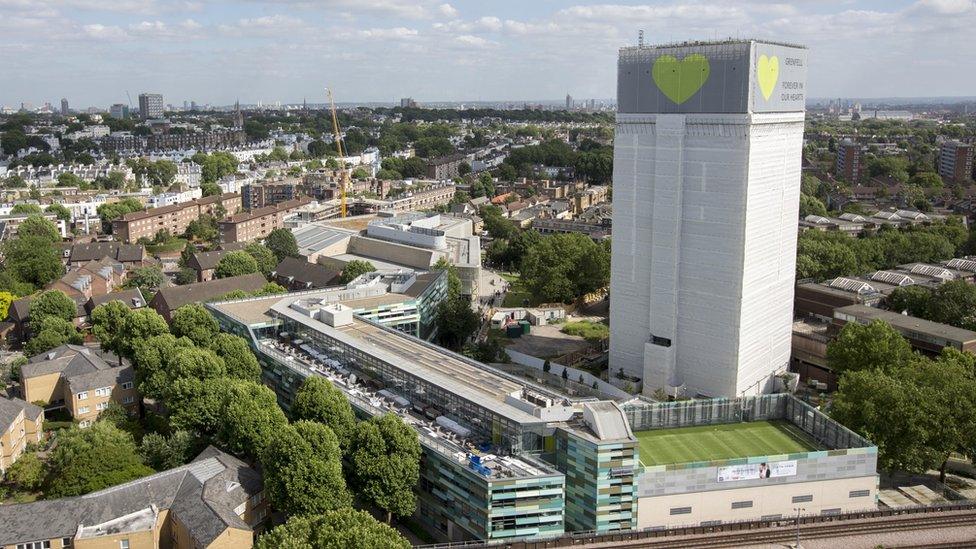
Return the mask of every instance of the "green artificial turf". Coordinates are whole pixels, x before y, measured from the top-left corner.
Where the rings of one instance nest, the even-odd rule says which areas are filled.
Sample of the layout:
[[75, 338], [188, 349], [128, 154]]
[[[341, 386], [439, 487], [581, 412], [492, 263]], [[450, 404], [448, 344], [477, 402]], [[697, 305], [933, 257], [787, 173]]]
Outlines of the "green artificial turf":
[[785, 421], [757, 421], [749, 422], [664, 429], [636, 432], [639, 443], [640, 460], [645, 466], [704, 461], [806, 452], [819, 449], [816, 443], [796, 427]]

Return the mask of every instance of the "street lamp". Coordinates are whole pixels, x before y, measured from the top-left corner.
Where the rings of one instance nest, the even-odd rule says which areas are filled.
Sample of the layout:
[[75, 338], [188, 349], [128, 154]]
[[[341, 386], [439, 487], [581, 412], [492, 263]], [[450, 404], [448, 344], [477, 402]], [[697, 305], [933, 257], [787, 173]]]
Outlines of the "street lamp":
[[796, 519], [796, 537], [795, 548], [798, 549], [800, 548], [800, 521], [799, 523], [801, 513], [806, 510], [804, 509], [806, 508], [798, 507], [793, 509], [797, 512]]

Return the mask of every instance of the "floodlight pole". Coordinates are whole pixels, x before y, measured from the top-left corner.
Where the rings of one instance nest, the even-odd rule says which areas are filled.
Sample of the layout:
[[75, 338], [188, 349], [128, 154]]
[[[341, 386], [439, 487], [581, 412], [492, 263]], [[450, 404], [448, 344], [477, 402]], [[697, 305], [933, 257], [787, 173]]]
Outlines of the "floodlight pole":
[[805, 508], [798, 507], [793, 509], [797, 512], [796, 519], [796, 536], [795, 549], [800, 549], [800, 521], [799, 523], [801, 512], [805, 510]]

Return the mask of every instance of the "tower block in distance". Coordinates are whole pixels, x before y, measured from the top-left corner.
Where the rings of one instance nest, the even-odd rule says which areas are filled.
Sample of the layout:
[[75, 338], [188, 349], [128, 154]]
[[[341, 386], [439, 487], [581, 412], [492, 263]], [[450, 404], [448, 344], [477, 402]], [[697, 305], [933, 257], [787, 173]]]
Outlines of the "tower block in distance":
[[622, 48], [618, 64], [618, 111], [616, 121], [613, 182], [614, 198], [610, 307], [611, 313], [610, 380], [632, 383], [648, 395], [659, 389], [675, 395], [727, 397], [758, 394], [771, 390], [774, 375], [787, 369], [790, 355], [807, 59], [805, 47], [754, 40], [731, 40]]

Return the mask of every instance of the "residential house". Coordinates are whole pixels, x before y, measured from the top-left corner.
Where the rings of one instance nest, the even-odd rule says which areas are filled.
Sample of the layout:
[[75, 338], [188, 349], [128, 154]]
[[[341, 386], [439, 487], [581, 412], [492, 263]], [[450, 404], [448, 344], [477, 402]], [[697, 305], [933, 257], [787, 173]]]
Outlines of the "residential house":
[[132, 244], [123, 244], [119, 242], [96, 242], [73, 245], [68, 252], [67, 264], [69, 268], [76, 267], [92, 261], [98, 261], [104, 258], [109, 258], [124, 265], [128, 269], [132, 269], [145, 266], [150, 261], [143, 246]]
[[81, 496], [0, 506], [0, 547], [7, 549], [89, 548], [138, 549], [247, 549], [252, 547], [255, 533], [261, 530], [268, 512], [261, 476], [257, 469], [213, 447], [208, 447], [192, 463]]
[[28, 442], [39, 442], [42, 438], [43, 409], [24, 400], [16, 398], [8, 398], [0, 397], [0, 479], [10, 467], [23, 453]]
[[323, 288], [337, 285], [341, 273], [318, 264], [314, 264], [299, 258], [285, 257], [277, 266], [271, 274], [274, 281], [292, 291], [296, 291]]
[[259, 272], [240, 276], [218, 279], [181, 286], [173, 286], [160, 289], [149, 303], [152, 308], [165, 318], [167, 322], [171, 321], [173, 312], [183, 305], [211, 300], [237, 290], [248, 292], [255, 292], [261, 290], [268, 282]]
[[24, 399], [30, 402], [44, 402], [46, 410], [65, 409], [83, 427], [89, 426], [113, 401], [123, 406], [131, 413], [136, 413], [140, 398], [135, 386], [134, 370], [128, 362], [98, 348], [66, 344], [30, 358], [21, 370], [21, 388]]

